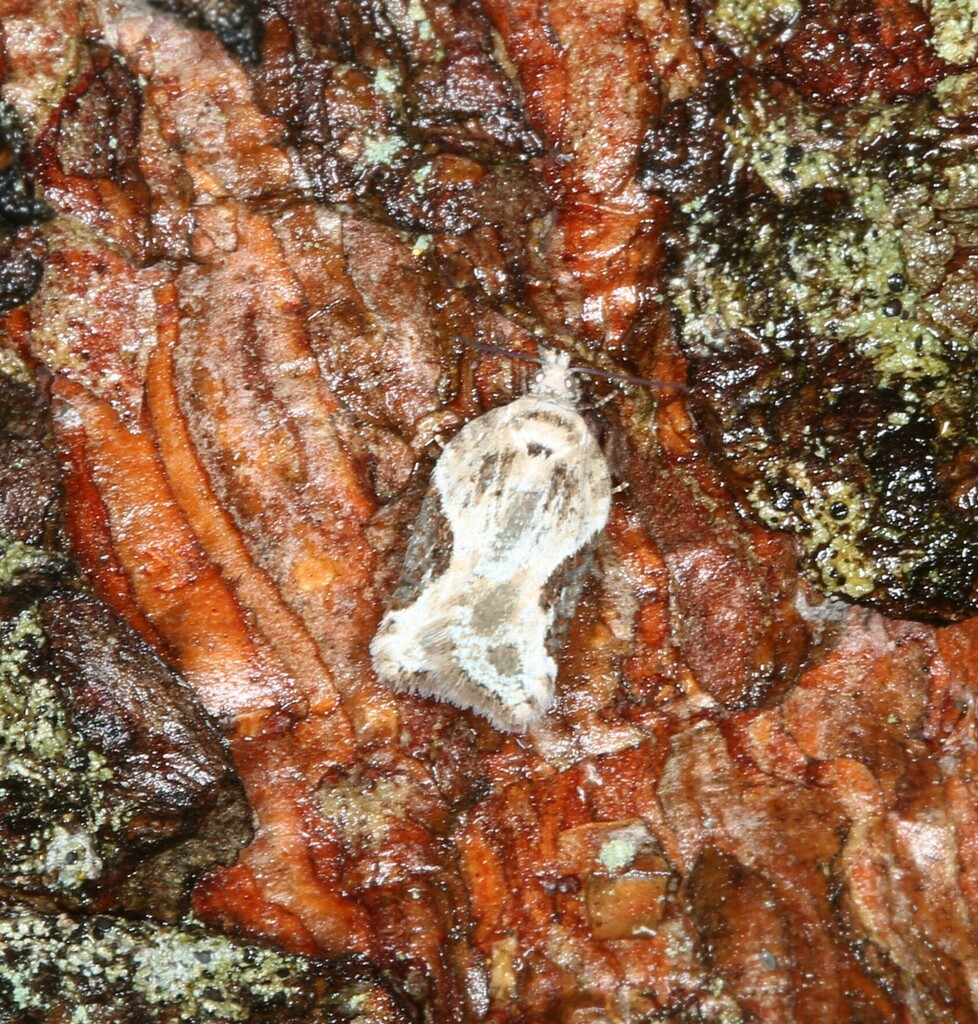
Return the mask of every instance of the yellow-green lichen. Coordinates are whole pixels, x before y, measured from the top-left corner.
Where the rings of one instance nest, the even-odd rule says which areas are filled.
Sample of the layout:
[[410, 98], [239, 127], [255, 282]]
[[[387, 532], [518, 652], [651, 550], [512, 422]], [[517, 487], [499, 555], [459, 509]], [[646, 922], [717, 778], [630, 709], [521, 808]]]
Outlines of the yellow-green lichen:
[[[848, 599], [857, 600], [871, 593], [877, 584], [879, 568], [874, 560], [860, 549], [859, 540], [868, 525], [870, 508], [860, 490], [843, 480], [831, 480], [824, 488], [811, 480], [803, 463], [794, 463], [785, 470], [776, 464], [771, 467], [772, 476], [784, 473], [790, 483], [802, 497], [789, 511], [779, 509], [770, 503], [762, 483], [758, 482], [751, 493], [751, 500], [760, 511], [766, 523], [773, 528], [798, 530], [800, 544], [810, 553], [819, 575], [819, 582], [827, 590], [845, 595]], [[836, 511], [841, 507], [846, 510], [842, 517]]]
[[427, 234], [421, 234], [416, 239], [411, 251], [413, 256], [421, 256], [430, 250], [434, 243], [434, 236]]
[[[773, 193], [783, 199], [789, 199], [804, 189], [834, 181], [841, 168], [839, 157], [830, 148], [811, 143], [817, 138], [817, 119], [813, 115], [801, 131], [796, 121], [789, 122], [788, 116], [771, 116], [763, 96], [746, 97], [736, 116], [728, 120], [725, 127], [733, 161], [748, 166]], [[801, 144], [802, 137], [808, 144]]]
[[597, 858], [602, 867], [612, 873], [617, 873], [628, 867], [634, 860], [638, 852], [638, 848], [633, 838], [627, 835], [618, 835], [610, 838], [603, 844], [598, 853]]
[[20, 541], [13, 541], [0, 535], [0, 591], [15, 586], [18, 579], [37, 573], [43, 574], [49, 568], [64, 565], [64, 558], [45, 549], [33, 546]]
[[[960, 144], [974, 111], [962, 75], [930, 97], [886, 105], [869, 101], [847, 110], [824, 108], [747, 80], [720, 121], [725, 137], [726, 185], [685, 201], [686, 252], [682, 270], [669, 287], [681, 319], [681, 344], [692, 361], [694, 396], [709, 438], [753, 514], [767, 525], [795, 534], [806, 571], [825, 591], [902, 614], [950, 620], [978, 610], [978, 490], [966, 473], [978, 455], [978, 261], [969, 255], [978, 247], [978, 162], [972, 149]], [[957, 126], [952, 111], [968, 109]]]
[[378, 68], [374, 74], [373, 83], [374, 90], [386, 96], [392, 96], [396, 94], [401, 86], [399, 75], [391, 69], [387, 68]]
[[82, 917], [40, 912], [26, 903], [0, 900], [0, 1021], [53, 1020], [95, 1024], [227, 1024], [257, 1020], [271, 1024], [325, 1024], [340, 1020], [363, 1024], [395, 1024], [404, 1020], [398, 1002], [373, 971], [350, 962], [333, 965], [224, 936], [191, 919], [173, 925], [101, 915]]
[[17, 383], [33, 385], [33, 378], [26, 365], [18, 354], [4, 344], [0, 344], [0, 377], [5, 377]]
[[[45, 643], [43, 631], [34, 609], [29, 607], [0, 624], [0, 802], [5, 810], [0, 820], [0, 883], [34, 890], [41, 883], [69, 892], [100, 876], [104, 862], [113, 858], [118, 850], [116, 835], [126, 821], [112, 822], [112, 803], [106, 797], [106, 785], [114, 775], [102, 756], [74, 733], [60, 690], [48, 676], [37, 670]], [[8, 573], [35, 554], [35, 550], [19, 544], [8, 546], [1, 561]]]
[[[949, 118], [960, 118], [978, 114], [978, 70], [949, 76], [935, 86], [935, 96], [940, 104], [942, 113]], [[978, 36], [975, 43], [978, 45]]]
[[47, 1014], [58, 1007], [73, 1007], [74, 1019], [97, 1022], [138, 1019], [147, 1021], [216, 1022], [247, 1021], [259, 1007], [280, 1004], [299, 994], [295, 986], [308, 974], [309, 962], [289, 954], [235, 942], [193, 923], [175, 926], [105, 917], [78, 919], [64, 915], [45, 915], [21, 905], [0, 906], [0, 1017], [17, 1020], [26, 1013]]
[[802, 7], [800, 0], [717, 0], [708, 17], [709, 25], [717, 35], [738, 53], [754, 49], [769, 36], [782, 30], [796, 19]]
[[421, 41], [425, 42], [429, 42], [434, 39], [435, 35], [430, 20], [421, 0], [410, 0], [408, 7], [408, 15], [412, 22], [417, 26], [418, 36]]
[[404, 139], [395, 134], [377, 136], [368, 136], [363, 139], [362, 158], [361, 162], [364, 166], [387, 165], [393, 162], [404, 151], [408, 144]]
[[978, 58], [978, 0], [929, 0], [930, 17], [933, 28], [931, 43], [936, 53], [944, 60], [952, 64], [966, 65]]

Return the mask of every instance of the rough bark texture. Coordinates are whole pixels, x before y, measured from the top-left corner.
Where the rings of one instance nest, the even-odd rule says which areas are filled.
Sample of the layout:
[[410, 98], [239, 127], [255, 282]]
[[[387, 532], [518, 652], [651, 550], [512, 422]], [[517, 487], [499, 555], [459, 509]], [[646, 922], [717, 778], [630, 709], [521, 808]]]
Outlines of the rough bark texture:
[[[949, 623], [978, 611], [978, 520], [975, 515], [978, 454], [978, 368], [975, 357], [978, 262], [972, 257], [978, 214], [975, 75], [949, 75], [932, 94], [898, 103], [872, 98], [835, 109], [806, 102], [798, 92], [745, 74], [720, 102], [721, 82], [710, 91], [715, 116], [702, 118], [703, 100], [687, 101], [647, 141], [646, 181], [677, 197], [679, 211], [673, 236], [682, 268], [669, 284], [680, 316], [680, 344], [690, 360], [690, 396], [709, 446], [744, 507], [766, 525], [794, 533], [803, 570], [825, 592], [881, 608], [891, 615]], [[683, 121], [688, 151], [661, 159], [655, 142]]]
[[[17, 116], [12, 107], [0, 99], [0, 311], [5, 311], [27, 301], [36, 289], [42, 273], [43, 242], [33, 225], [45, 218], [49, 211], [35, 196], [32, 178], [28, 168], [28, 145]], [[5, 74], [1, 58], [0, 74]]]
[[0, 372], [0, 450], [5, 456], [5, 486], [0, 495], [0, 769], [0, 885], [62, 907], [121, 910], [175, 918], [187, 910], [191, 882], [206, 868], [231, 864], [251, 836], [250, 812], [221, 740], [188, 689], [143, 639], [83, 588], [83, 581], [61, 548], [62, 491], [44, 392], [12, 374], [10, 366]]
[[[308, 955], [361, 955], [397, 977], [431, 1022], [927, 1022], [978, 1020], [978, 737], [975, 730], [976, 621], [939, 629], [824, 599], [799, 574], [791, 539], [742, 519], [681, 395], [626, 389], [600, 411], [621, 491], [563, 659], [554, 711], [527, 737], [502, 736], [470, 713], [378, 687], [366, 650], [390, 591], [442, 435], [520, 390], [515, 363], [463, 349], [456, 335], [528, 349], [537, 330], [580, 360], [680, 382], [687, 376], [666, 297], [665, 230], [678, 206], [718, 179], [724, 152], [710, 126], [745, 70], [835, 108], [923, 96], [976, 63], [976, 48], [944, 2], [760, 0], [753, 4], [564, 0], [412, 0], [175, 5], [205, 26], [214, 11], [258, 12], [263, 59], [245, 66], [206, 30], [132, 0], [0, 0], [6, 58], [4, 91], [37, 154], [33, 180], [55, 217], [37, 228], [48, 252], [38, 292], [2, 320], [7, 346], [52, 376], [53, 442], [66, 473], [66, 533], [98, 596], [177, 666], [225, 732], [258, 824], [239, 860], [198, 882], [192, 907], [206, 923]], [[28, 521], [48, 507], [43, 472]]]

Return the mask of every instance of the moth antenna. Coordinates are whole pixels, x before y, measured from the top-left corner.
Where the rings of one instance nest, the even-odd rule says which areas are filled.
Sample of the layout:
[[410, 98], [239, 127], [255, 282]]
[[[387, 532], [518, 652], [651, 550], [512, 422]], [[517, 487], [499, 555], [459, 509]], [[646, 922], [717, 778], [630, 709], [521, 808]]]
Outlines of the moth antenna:
[[478, 342], [460, 335], [455, 337], [455, 339], [468, 347], [491, 354], [501, 355], [532, 362], [538, 365], [542, 365], [542, 360], [538, 357], [508, 349], [501, 346], [494, 345]]
[[[688, 388], [685, 384], [651, 379], [588, 367], [570, 366], [568, 372], [598, 377], [653, 388], [663, 388], [688, 393]], [[462, 336], [456, 336], [456, 340], [471, 348], [493, 354], [506, 356], [532, 362], [542, 366], [542, 360], [538, 357], [519, 352], [499, 346], [478, 342]]]

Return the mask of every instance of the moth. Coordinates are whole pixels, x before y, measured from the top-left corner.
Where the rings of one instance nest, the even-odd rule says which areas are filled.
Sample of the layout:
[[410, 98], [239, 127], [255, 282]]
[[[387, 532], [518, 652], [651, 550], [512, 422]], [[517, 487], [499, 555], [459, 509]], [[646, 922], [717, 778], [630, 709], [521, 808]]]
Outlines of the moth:
[[370, 646], [373, 664], [378, 677], [397, 691], [411, 691], [473, 709], [503, 731], [524, 731], [543, 716], [552, 702], [557, 671], [556, 655], [593, 563], [593, 546], [608, 521], [612, 487], [607, 463], [599, 444], [578, 410], [579, 387], [566, 353], [541, 348], [541, 362], [524, 395], [467, 423], [444, 449], [435, 466], [430, 485], [407, 546], [402, 580]]

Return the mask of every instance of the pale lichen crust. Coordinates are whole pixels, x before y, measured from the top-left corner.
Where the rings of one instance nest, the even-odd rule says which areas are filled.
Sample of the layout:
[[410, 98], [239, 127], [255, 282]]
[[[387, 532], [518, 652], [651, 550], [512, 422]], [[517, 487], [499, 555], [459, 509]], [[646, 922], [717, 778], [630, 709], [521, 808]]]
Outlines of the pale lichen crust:
[[393, 1024], [404, 1019], [390, 993], [377, 980], [375, 973], [352, 959], [333, 963], [317, 961], [222, 936], [193, 921], [172, 925], [100, 915], [86, 918], [40, 912], [25, 903], [0, 903], [0, 1021], [54, 1020], [76, 1024], [227, 1024], [250, 1021], [265, 1024], [355, 1024]]
[[[116, 860], [121, 850], [121, 835], [134, 808], [110, 803], [106, 798], [113, 773], [106, 760], [74, 731], [55, 681], [37, 670], [46, 641], [34, 607], [28, 607], [0, 624], [0, 802], [5, 810], [0, 817], [0, 884], [31, 891], [47, 887], [71, 899], [85, 883], [99, 879], [105, 864]], [[25, 565], [32, 567], [47, 554], [16, 542], [5, 546], [0, 561], [0, 582], [5, 582]]]
[[721, 181], [707, 194], [688, 198], [681, 213], [686, 240], [680, 272], [670, 284], [684, 350], [691, 360], [691, 391], [708, 440], [742, 502], [761, 523], [796, 535], [805, 573], [828, 594], [874, 605], [891, 614], [939, 621], [957, 619], [978, 612], [978, 259], [978, 166], [974, 75], [946, 79], [929, 97], [887, 105], [868, 102], [847, 109], [818, 107], [788, 90], [744, 79], [736, 89], [726, 119]]

